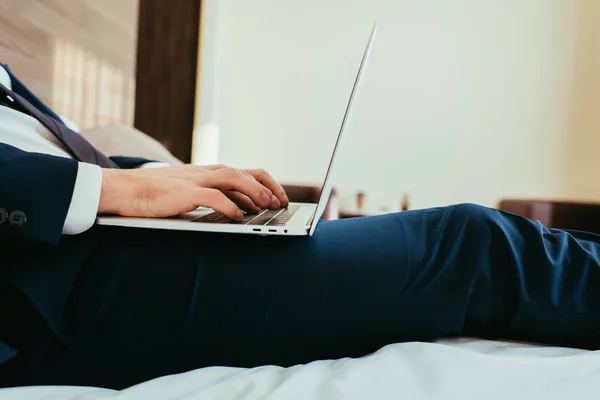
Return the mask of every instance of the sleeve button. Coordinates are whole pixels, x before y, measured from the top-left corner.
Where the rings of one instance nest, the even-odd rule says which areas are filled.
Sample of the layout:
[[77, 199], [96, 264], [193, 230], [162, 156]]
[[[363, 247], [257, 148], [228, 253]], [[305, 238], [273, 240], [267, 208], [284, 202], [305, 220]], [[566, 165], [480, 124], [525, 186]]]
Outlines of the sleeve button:
[[27, 219], [26, 214], [21, 211], [14, 211], [9, 214], [8, 219], [10, 224], [14, 227], [19, 227], [23, 226], [26, 222]]

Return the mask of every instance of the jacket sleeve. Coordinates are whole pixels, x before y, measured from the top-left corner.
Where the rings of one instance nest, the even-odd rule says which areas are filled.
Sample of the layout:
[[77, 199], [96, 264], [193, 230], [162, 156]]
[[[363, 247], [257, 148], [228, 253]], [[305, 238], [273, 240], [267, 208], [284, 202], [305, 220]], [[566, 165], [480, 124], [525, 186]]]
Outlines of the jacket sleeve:
[[[70, 205], [78, 169], [78, 162], [70, 159], [37, 153], [26, 152], [9, 145], [0, 143], [0, 222], [0, 236], [7, 236], [45, 244], [55, 245], [59, 243], [66, 216]], [[15, 223], [13, 216], [18, 215], [24, 216], [20, 223]]]

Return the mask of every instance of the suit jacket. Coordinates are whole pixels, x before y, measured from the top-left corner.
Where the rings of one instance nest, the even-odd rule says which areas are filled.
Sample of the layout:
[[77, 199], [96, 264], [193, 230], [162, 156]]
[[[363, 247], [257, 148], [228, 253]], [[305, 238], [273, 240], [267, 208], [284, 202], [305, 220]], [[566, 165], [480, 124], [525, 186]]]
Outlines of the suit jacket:
[[[71, 201], [78, 169], [78, 161], [44, 154], [26, 152], [9, 145], [0, 143], [0, 242], [2, 246], [15, 252], [16, 264], [10, 264], [5, 268], [0, 263], [0, 279], [15, 285], [27, 296], [58, 333], [62, 312], [62, 308], [70, 291], [71, 285], [78, 272], [69, 262], [49, 261], [58, 265], [46, 265], [44, 257], [23, 257], [23, 265], [19, 265], [19, 253], [28, 252], [43, 252], [60, 244], [63, 227]], [[11, 78], [14, 92], [18, 93], [39, 109], [59, 121], [59, 117], [36, 97], [3, 65]], [[150, 161], [141, 158], [119, 157], [110, 157], [121, 168], [133, 168]], [[1, 310], [4, 305], [0, 305], [0, 364], [16, 355], [15, 351], [2, 342], [2, 318]]]

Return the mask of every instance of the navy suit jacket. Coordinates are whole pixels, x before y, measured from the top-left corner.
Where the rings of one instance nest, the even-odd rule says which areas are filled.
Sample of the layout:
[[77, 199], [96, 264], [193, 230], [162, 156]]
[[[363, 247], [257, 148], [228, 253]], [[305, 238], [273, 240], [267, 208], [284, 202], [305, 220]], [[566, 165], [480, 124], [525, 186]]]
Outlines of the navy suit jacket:
[[[59, 244], [63, 227], [71, 201], [78, 169], [78, 161], [44, 154], [26, 152], [9, 145], [0, 143], [0, 213], [8, 214], [14, 211], [22, 211], [26, 216], [26, 222], [21, 226], [13, 226], [7, 220], [0, 224], [0, 243], [17, 251], [30, 251], [34, 252], [38, 249], [51, 247]], [[44, 265], [43, 259], [40, 265], [26, 265], [5, 271], [0, 264], [0, 278], [18, 286], [34, 304], [42, 303], [46, 306], [43, 312], [51, 325], [58, 326], [62, 314], [61, 303], [66, 302], [71, 282], [77, 272], [63, 268], [54, 269], [49, 265]], [[6, 66], [1, 64], [9, 73], [14, 91], [24, 97], [36, 107], [59, 121], [59, 117], [28, 90], [10, 71]], [[110, 157], [121, 168], [134, 168], [149, 161], [141, 158]], [[17, 353], [0, 340], [0, 363], [11, 358]], [[0, 339], [2, 335], [3, 318], [0, 313]]]

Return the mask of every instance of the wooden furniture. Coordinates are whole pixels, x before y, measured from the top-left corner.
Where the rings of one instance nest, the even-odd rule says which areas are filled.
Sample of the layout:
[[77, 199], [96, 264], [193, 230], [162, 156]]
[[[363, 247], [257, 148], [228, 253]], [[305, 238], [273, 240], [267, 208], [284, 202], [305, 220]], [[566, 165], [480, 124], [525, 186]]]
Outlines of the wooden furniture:
[[600, 233], [600, 203], [590, 203], [546, 200], [524, 199], [506, 199], [499, 202], [498, 209], [521, 215], [532, 220], [537, 220], [547, 227], [564, 229], [588, 231], [589, 232]]
[[365, 217], [369, 215], [366, 212], [362, 212], [357, 210], [341, 210], [339, 214], [339, 218], [342, 219], [352, 218]]
[[[318, 186], [302, 185], [283, 185], [283, 186], [291, 202], [317, 203], [322, 189]], [[339, 201], [337, 193], [334, 188], [332, 190], [328, 204], [321, 218], [325, 220], [331, 220], [338, 219], [340, 214], [339, 209]]]
[[201, 0], [139, 0], [139, 20], [136, 86], [135, 127], [161, 142], [171, 153], [184, 162], [189, 163], [191, 159], [196, 93], [197, 65], [199, 43]]

